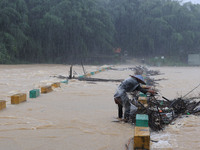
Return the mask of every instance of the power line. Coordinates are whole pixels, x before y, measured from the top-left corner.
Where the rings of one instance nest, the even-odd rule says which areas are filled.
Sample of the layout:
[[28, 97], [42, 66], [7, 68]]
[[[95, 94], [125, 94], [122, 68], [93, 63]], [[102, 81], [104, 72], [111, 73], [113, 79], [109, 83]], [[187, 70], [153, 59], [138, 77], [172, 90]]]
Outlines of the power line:
[[184, 98], [185, 97], [196, 89], [200, 86], [200, 82], [199, 85], [195, 87], [195, 88], [190, 91], [185, 95], [181, 98]]

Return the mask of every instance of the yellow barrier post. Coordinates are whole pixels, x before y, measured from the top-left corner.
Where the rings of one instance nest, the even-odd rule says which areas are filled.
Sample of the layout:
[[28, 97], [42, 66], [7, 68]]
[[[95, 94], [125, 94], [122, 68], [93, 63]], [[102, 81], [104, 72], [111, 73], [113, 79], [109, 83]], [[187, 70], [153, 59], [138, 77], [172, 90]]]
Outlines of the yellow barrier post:
[[51, 84], [51, 87], [56, 88], [60, 87], [60, 82], [56, 82], [56, 83]]
[[47, 93], [52, 92], [52, 87], [50, 86], [43, 86], [45, 87], [41, 87], [41, 93]]
[[6, 108], [6, 101], [4, 100], [0, 100], [0, 110], [1, 110], [5, 108]]
[[147, 104], [147, 97], [140, 97], [139, 96], [138, 101], [144, 105], [145, 104]]
[[90, 77], [91, 75], [91, 73], [86, 74], [87, 77]]
[[18, 104], [22, 102], [26, 101], [26, 94], [24, 93], [18, 93], [20, 94], [16, 94], [12, 96], [11, 97], [11, 104]]
[[134, 146], [133, 144], [134, 150], [142, 149], [149, 150], [150, 148], [150, 134], [149, 127], [137, 127], [136, 125], [134, 133]]

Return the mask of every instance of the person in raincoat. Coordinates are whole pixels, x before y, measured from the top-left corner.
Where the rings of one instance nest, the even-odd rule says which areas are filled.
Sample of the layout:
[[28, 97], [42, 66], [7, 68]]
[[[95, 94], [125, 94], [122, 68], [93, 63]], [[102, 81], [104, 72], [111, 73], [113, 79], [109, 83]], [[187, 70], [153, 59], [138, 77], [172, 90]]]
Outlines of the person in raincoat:
[[129, 117], [134, 114], [137, 110], [137, 107], [130, 102], [131, 101], [128, 97], [127, 92], [132, 92], [139, 91], [145, 94], [148, 92], [154, 95], [156, 93], [155, 91], [150, 89], [151, 88], [143, 88], [140, 86], [140, 82], [142, 84], [146, 84], [142, 76], [140, 75], [130, 75], [130, 77], [124, 80], [118, 87], [115, 94], [114, 95], [114, 100], [115, 102], [118, 106], [118, 116], [121, 120], [122, 119], [123, 111], [123, 107], [125, 108], [124, 115], [124, 121], [128, 121], [130, 119]]

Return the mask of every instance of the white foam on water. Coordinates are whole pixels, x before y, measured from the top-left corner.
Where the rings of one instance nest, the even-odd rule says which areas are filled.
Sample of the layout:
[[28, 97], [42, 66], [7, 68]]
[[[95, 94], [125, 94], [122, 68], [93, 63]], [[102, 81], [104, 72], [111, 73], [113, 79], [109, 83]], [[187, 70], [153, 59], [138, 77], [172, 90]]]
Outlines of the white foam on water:
[[162, 131], [158, 133], [152, 132], [151, 135], [151, 140], [155, 141], [157, 142], [152, 142], [151, 148], [154, 149], [154, 148], [158, 149], [161, 148], [159, 149], [164, 148], [171, 148], [177, 146], [175, 137], [171, 135], [171, 134], [167, 132], [162, 132]]

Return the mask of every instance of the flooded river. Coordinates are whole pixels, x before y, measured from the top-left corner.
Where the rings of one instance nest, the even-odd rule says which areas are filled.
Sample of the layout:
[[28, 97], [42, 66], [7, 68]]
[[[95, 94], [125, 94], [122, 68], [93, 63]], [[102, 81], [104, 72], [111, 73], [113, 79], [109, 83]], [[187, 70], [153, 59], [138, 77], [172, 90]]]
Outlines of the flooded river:
[[[133, 136], [134, 126], [130, 124], [119, 123], [113, 122], [117, 116], [117, 107], [113, 101], [113, 95], [119, 83], [115, 82], [88, 82], [84, 81], [70, 80], [68, 84], [62, 83], [60, 88], [56, 88], [53, 92], [46, 94], [41, 94], [38, 98], [34, 99], [27, 98], [27, 102], [22, 103], [18, 105], [10, 105], [10, 96], [17, 93], [28, 93], [32, 89], [64, 80], [52, 77], [58, 75], [68, 76], [70, 66], [62, 65], [35, 65], [0, 65], [0, 100], [7, 100], [7, 108], [0, 111], [0, 141], [1, 149], [6, 150], [124, 150], [129, 139]], [[200, 117], [189, 115], [176, 120], [174, 125], [170, 125], [160, 132], [151, 132], [151, 139], [159, 142], [151, 144], [151, 149], [156, 150], [171, 150], [176, 149], [186, 150], [191, 149], [196, 150], [200, 149]], [[158, 82], [159, 84], [157, 87], [165, 97], [172, 99], [184, 95], [200, 83], [200, 67], [158, 67], [149, 69], [159, 70], [164, 74], [152, 77], [156, 79], [166, 78]], [[134, 72], [128, 70], [120, 71], [110, 70], [93, 75], [94, 78], [117, 79], [124, 79]], [[101, 66], [85, 66], [86, 72], [96, 71]], [[83, 71], [81, 66], [74, 66], [74, 72], [78, 75], [82, 75]], [[199, 87], [191, 94], [196, 95], [200, 93]], [[119, 68], [131, 66], [123, 66], [114, 66]]]

